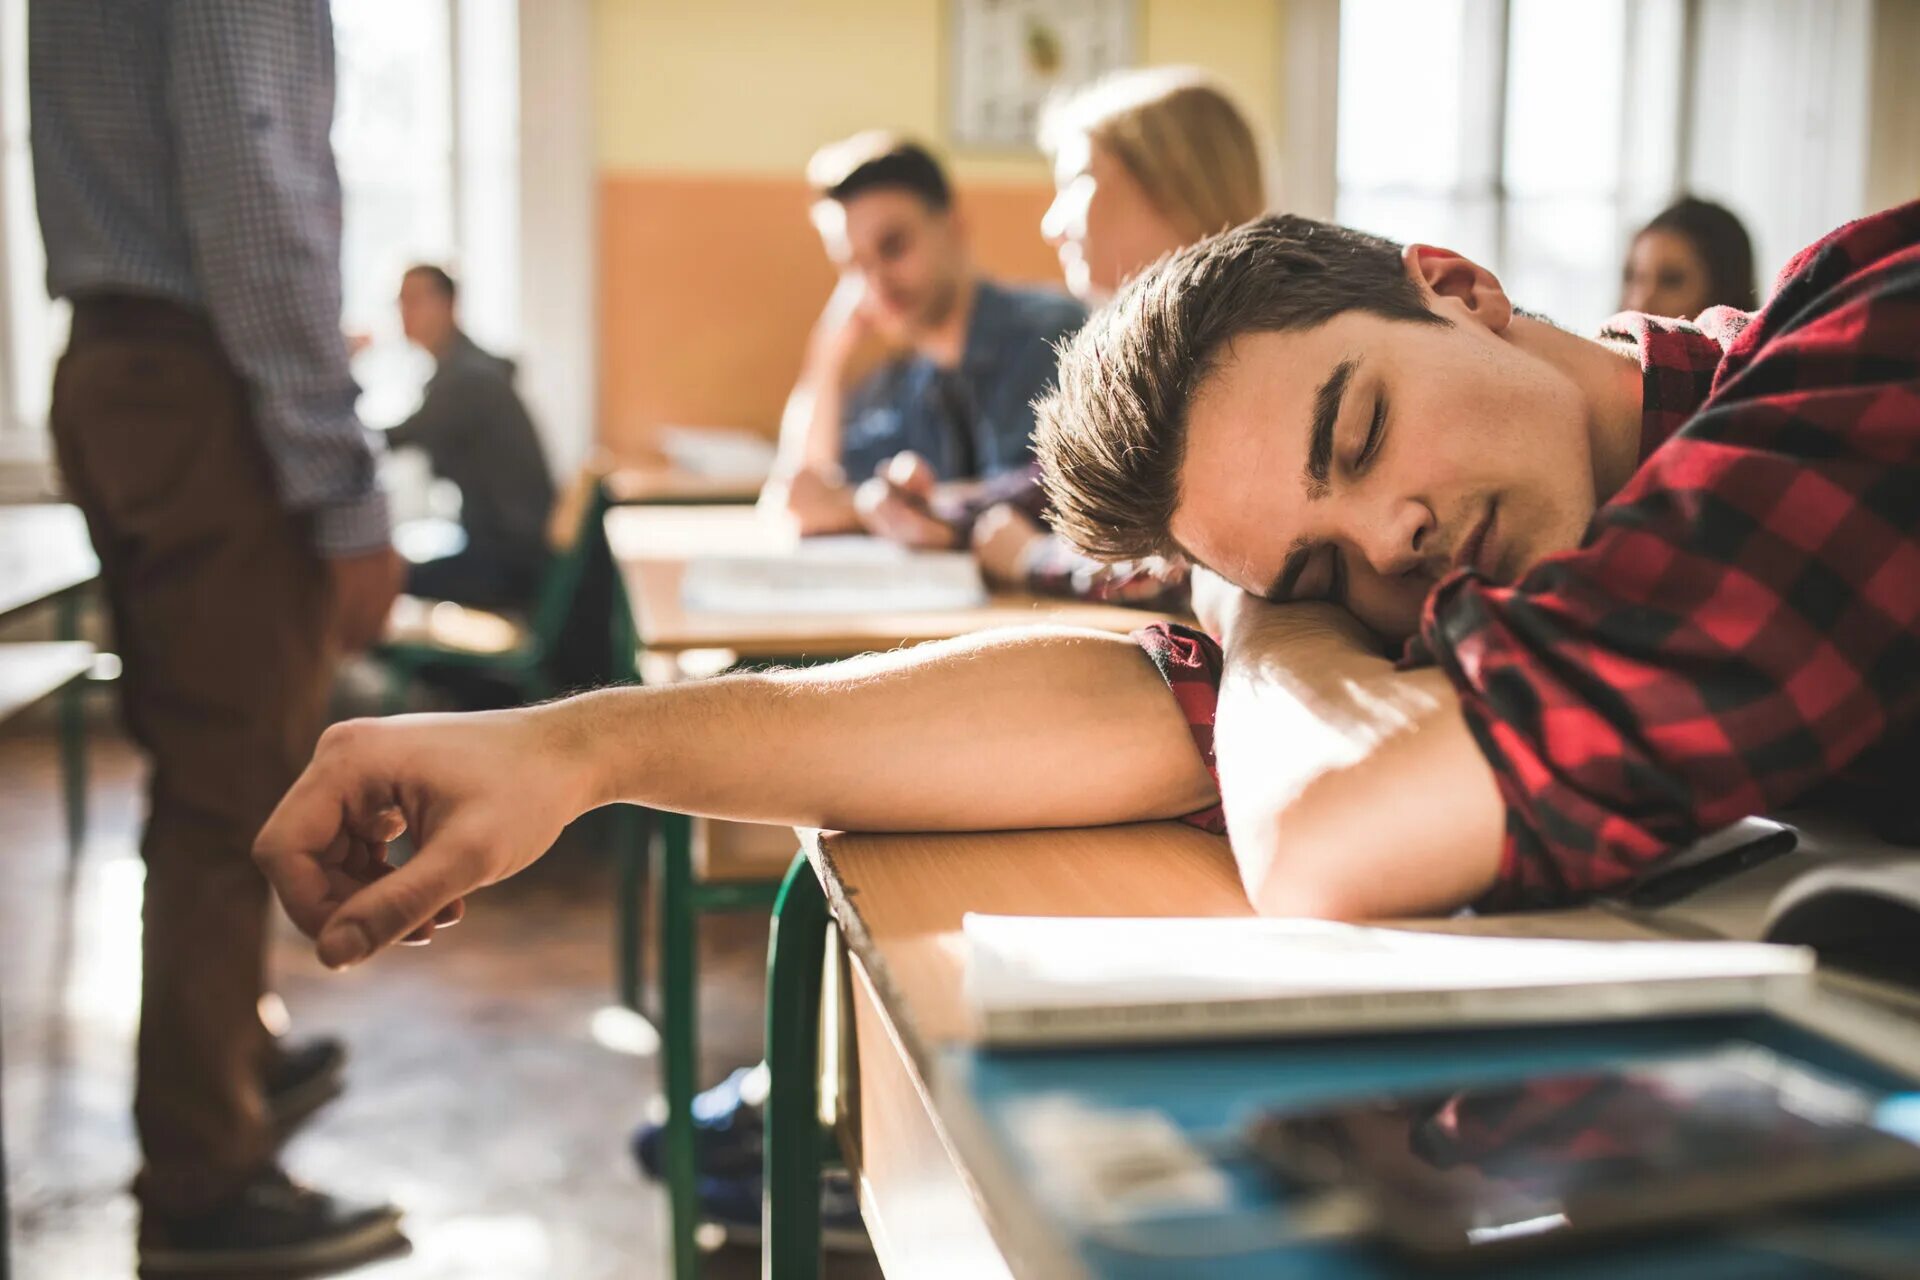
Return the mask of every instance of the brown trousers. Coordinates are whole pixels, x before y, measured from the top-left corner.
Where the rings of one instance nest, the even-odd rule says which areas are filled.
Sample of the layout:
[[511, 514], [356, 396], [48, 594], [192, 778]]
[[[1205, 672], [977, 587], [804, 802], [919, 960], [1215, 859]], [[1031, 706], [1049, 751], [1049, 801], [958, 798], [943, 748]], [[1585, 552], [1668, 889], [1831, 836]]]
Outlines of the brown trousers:
[[189, 1213], [212, 1205], [274, 1156], [259, 1076], [270, 1042], [257, 1011], [265, 980], [266, 887], [249, 857], [252, 838], [308, 757], [321, 724], [330, 669], [328, 591], [323, 565], [309, 546], [305, 521], [281, 508], [245, 389], [202, 316], [157, 299], [115, 298], [80, 301], [55, 379], [50, 425], [68, 488], [86, 515], [99, 559], [124, 672], [121, 703], [129, 730], [151, 758], [150, 809], [141, 847], [145, 868], [142, 1005], [135, 1112], [145, 1163], [137, 1188], [143, 1205], [161, 1213]]

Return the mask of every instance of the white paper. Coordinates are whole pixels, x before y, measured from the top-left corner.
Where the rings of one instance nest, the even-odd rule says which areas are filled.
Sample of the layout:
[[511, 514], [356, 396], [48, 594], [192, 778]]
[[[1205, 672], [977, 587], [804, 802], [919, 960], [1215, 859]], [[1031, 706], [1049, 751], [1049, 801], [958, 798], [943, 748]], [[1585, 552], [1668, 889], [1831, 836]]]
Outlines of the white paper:
[[688, 563], [681, 585], [682, 606], [693, 612], [744, 614], [842, 614], [958, 611], [983, 606], [989, 599], [976, 562], [970, 554], [955, 552], [913, 552], [873, 538], [804, 539], [794, 553], [778, 556], [701, 558]]
[[967, 985], [971, 1001], [979, 1011], [1136, 1005], [1422, 991], [1496, 991], [1500, 989], [1803, 975], [1812, 972], [1813, 957], [1806, 949], [1754, 943], [1560, 941], [1437, 934], [1298, 919], [1167, 919], [1038, 918], [968, 914], [963, 925], [968, 951]]

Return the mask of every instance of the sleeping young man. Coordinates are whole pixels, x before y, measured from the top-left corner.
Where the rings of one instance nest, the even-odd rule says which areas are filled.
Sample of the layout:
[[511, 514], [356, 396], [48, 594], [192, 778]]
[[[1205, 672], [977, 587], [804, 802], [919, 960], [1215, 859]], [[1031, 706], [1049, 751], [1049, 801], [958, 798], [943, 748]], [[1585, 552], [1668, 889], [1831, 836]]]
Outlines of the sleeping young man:
[[[1184, 554], [1236, 587], [1203, 609], [1222, 642], [1182, 628], [1152, 628], [1131, 639], [1059, 628], [992, 633], [805, 670], [748, 674], [673, 687], [611, 689], [525, 710], [347, 723], [333, 728], [258, 840], [258, 862], [325, 962], [342, 966], [458, 917], [462, 896], [531, 863], [579, 813], [614, 800], [749, 820], [863, 830], [1022, 828], [1182, 818], [1228, 833], [1250, 900], [1262, 912], [1368, 918], [1560, 903], [1626, 884], [1703, 831], [1786, 804], [1827, 782], [1886, 783], [1920, 730], [1920, 203], [1851, 224], [1798, 256], [1761, 312], [1709, 311], [1692, 324], [1629, 313], [1589, 340], [1517, 310], [1488, 270], [1443, 249], [1389, 242], [1296, 217], [1267, 218], [1179, 253], [1128, 288], [1063, 353], [1059, 388], [1042, 407], [1039, 447], [1059, 528], [1096, 555]], [[389, 875], [382, 849], [405, 826], [419, 852]]]

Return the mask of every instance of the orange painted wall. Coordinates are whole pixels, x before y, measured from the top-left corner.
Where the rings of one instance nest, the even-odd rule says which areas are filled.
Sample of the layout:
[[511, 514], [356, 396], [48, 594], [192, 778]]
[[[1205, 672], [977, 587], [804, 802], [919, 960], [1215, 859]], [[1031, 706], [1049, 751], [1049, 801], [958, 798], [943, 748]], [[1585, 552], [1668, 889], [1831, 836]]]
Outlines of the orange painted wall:
[[[807, 216], [808, 194], [801, 177], [614, 171], [601, 174], [599, 191], [601, 441], [619, 458], [644, 454], [654, 428], [662, 424], [747, 426], [773, 434], [811, 326], [834, 281]], [[958, 195], [971, 227], [976, 259], [986, 272], [1004, 280], [1060, 284], [1057, 262], [1038, 234], [1038, 221], [1053, 193], [1045, 183], [962, 183]]]

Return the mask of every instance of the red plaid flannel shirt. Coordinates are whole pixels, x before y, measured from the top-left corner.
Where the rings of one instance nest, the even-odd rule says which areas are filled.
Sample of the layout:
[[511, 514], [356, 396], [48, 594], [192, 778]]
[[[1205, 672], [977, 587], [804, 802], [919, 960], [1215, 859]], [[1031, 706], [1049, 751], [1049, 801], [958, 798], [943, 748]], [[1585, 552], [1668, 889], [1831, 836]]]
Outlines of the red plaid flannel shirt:
[[[1920, 732], [1920, 202], [1849, 224], [1795, 257], [1761, 312], [1707, 311], [1695, 325], [1626, 313], [1608, 327], [1637, 344], [1645, 373], [1643, 462], [1626, 487], [1598, 511], [1580, 548], [1545, 559], [1510, 587], [1461, 571], [1436, 586], [1402, 665], [1437, 664], [1449, 677], [1508, 808], [1499, 879], [1482, 908], [1550, 905], [1620, 888], [1677, 848], [1740, 817], [1778, 809], [1836, 776], [1890, 782]], [[1213, 640], [1184, 628], [1152, 627], [1137, 636], [1183, 706], [1210, 769], [1220, 654]], [[1224, 833], [1217, 807], [1188, 821]]]

